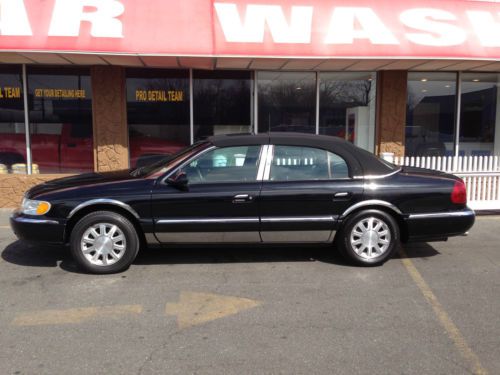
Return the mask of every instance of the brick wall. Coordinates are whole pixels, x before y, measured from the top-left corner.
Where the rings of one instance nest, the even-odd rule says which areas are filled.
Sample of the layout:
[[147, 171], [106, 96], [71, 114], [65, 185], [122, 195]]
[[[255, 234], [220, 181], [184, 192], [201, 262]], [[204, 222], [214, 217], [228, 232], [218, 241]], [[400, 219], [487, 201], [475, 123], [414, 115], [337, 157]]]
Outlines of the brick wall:
[[55, 175], [51, 174], [43, 175], [44, 174], [30, 176], [17, 174], [4, 174], [0, 176], [0, 208], [15, 208], [20, 204], [25, 191], [34, 186], [41, 183], [58, 178], [60, 178], [69, 175]]

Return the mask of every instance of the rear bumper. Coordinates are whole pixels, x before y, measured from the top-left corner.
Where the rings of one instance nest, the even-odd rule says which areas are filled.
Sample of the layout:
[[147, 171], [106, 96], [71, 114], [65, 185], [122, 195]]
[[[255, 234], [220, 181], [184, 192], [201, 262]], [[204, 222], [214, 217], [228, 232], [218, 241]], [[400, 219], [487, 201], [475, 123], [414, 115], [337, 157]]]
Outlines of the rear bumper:
[[18, 212], [14, 212], [10, 218], [10, 224], [12, 229], [18, 238], [26, 241], [41, 242], [59, 244], [64, 243], [64, 237], [65, 223], [62, 223], [58, 220], [28, 216], [22, 214]]
[[429, 241], [446, 240], [448, 237], [462, 235], [468, 231], [473, 225], [475, 221], [475, 212], [467, 207], [461, 210], [436, 213], [430, 213], [410, 214], [406, 220], [408, 232], [408, 241]]

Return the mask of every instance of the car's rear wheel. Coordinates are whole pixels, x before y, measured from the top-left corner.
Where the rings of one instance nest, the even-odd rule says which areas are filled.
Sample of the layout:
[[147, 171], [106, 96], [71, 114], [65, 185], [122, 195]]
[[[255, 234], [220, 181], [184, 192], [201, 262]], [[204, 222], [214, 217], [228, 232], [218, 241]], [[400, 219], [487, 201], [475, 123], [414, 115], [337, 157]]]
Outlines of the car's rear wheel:
[[400, 236], [398, 224], [392, 216], [383, 211], [377, 210], [364, 210], [356, 213], [348, 217], [340, 231], [336, 237], [336, 244], [338, 248], [345, 257], [357, 265], [370, 266], [374, 266], [382, 264], [392, 256], [397, 249], [400, 243]]
[[71, 251], [74, 258], [80, 267], [89, 272], [99, 274], [105, 274], [119, 272], [128, 268], [135, 258], [138, 252], [140, 245], [140, 241], [136, 230], [133, 224], [125, 217], [117, 213], [109, 211], [97, 211], [89, 214], [80, 219], [76, 224], [71, 234], [70, 243]]

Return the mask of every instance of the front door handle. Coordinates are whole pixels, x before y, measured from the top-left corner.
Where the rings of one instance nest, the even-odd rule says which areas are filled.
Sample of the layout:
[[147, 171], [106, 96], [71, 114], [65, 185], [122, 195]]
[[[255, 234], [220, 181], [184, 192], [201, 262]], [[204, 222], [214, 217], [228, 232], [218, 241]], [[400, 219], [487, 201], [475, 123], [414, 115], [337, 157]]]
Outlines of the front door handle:
[[253, 197], [248, 194], [239, 194], [234, 196], [232, 202], [235, 203], [247, 203], [252, 201], [253, 199]]

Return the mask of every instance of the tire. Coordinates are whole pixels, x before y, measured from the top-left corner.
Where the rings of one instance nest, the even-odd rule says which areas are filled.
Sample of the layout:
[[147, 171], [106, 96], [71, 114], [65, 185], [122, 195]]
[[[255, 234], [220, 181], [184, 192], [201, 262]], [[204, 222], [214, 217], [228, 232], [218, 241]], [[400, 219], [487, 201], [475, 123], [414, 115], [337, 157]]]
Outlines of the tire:
[[341, 229], [336, 235], [335, 242], [337, 249], [341, 252], [343, 256], [356, 265], [365, 266], [376, 266], [381, 265], [391, 257], [400, 245], [400, 233], [398, 224], [392, 216], [383, 211], [373, 209], [356, 212], [348, 217]]
[[140, 242], [138, 234], [133, 224], [125, 217], [117, 213], [110, 211], [98, 211], [89, 214], [80, 219], [76, 224], [71, 234], [70, 241], [70, 247], [72, 255], [79, 267], [88, 272], [96, 274], [107, 274], [120, 272], [126, 270], [134, 260], [140, 248]]

